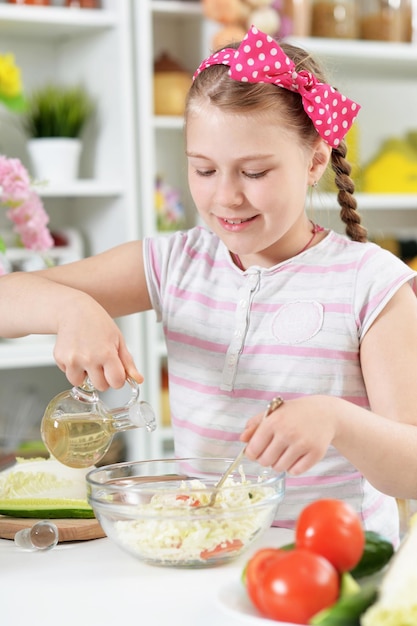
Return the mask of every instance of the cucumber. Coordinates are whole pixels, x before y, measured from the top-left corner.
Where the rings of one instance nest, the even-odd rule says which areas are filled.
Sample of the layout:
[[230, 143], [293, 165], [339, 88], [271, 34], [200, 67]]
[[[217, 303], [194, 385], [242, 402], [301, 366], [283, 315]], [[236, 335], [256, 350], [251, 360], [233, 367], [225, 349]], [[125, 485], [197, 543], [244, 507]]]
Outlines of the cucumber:
[[377, 599], [377, 587], [371, 583], [363, 587], [356, 593], [341, 598], [333, 605], [329, 608], [325, 609], [317, 614], [310, 620], [309, 624], [313, 626], [360, 626], [360, 617]]
[[365, 531], [365, 545], [363, 554], [360, 561], [355, 568], [350, 571], [350, 573], [356, 580], [374, 574], [382, 569], [390, 560], [394, 553], [394, 548], [391, 542], [390, 542], [374, 531]]
[[0, 514], [11, 517], [56, 519], [61, 518], [95, 518], [93, 510], [86, 500], [70, 499], [32, 498], [16, 498], [14, 499], [0, 499]]

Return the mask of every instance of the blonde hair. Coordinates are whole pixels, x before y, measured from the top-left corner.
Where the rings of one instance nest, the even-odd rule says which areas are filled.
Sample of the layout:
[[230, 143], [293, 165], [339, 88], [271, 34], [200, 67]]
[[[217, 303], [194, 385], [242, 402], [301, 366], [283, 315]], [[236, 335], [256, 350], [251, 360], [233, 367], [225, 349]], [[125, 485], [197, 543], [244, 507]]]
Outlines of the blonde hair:
[[[287, 89], [264, 83], [251, 83], [234, 80], [228, 76], [228, 65], [218, 64], [204, 69], [195, 79], [188, 94], [186, 106], [186, 117], [203, 102], [207, 101], [211, 104], [227, 112], [243, 114], [276, 112], [281, 122], [297, 132], [304, 145], [313, 147], [318, 138], [318, 134], [312, 122], [304, 110], [300, 95]], [[367, 231], [361, 224], [361, 217], [357, 210], [357, 203], [354, 197], [354, 183], [350, 176], [351, 166], [345, 157], [347, 152], [346, 142], [342, 140], [338, 146], [331, 151], [331, 166], [335, 175], [335, 183], [338, 189], [337, 200], [341, 208], [340, 217], [345, 226], [346, 235], [354, 241], [363, 242], [367, 241]], [[282, 42], [281, 47], [294, 62], [298, 72], [305, 70], [314, 74], [319, 81], [326, 82], [323, 70], [315, 60], [304, 49]], [[233, 44], [226, 47], [237, 48], [239, 44]]]

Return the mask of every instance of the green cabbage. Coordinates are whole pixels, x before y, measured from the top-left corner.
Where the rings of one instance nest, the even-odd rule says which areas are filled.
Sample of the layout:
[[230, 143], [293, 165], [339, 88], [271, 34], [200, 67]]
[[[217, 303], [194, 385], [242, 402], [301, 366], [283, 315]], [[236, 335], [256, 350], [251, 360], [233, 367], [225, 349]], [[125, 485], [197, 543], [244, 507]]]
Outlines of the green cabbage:
[[87, 501], [86, 485], [85, 476], [89, 469], [74, 469], [63, 465], [54, 459], [41, 459], [29, 460], [19, 459], [15, 465], [0, 473], [0, 514], [18, 517], [43, 517], [47, 518], [70, 517], [94, 517], [93, 511]]

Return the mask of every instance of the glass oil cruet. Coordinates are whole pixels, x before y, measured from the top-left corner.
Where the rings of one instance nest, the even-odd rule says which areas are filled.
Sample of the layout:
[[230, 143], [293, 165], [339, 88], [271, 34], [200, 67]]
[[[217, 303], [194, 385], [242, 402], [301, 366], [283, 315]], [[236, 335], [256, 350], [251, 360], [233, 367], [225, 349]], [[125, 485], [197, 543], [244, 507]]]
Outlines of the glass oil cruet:
[[51, 400], [46, 409], [41, 424], [41, 432], [42, 438], [51, 455], [65, 465], [77, 468], [84, 468], [94, 466], [105, 454], [109, 448], [115, 433], [135, 428], [144, 427], [149, 431], [155, 430], [156, 426], [155, 415], [151, 407], [147, 402], [139, 401], [139, 384], [130, 377], [126, 381], [131, 387], [131, 396], [127, 404], [122, 407], [111, 409], [107, 408], [100, 398], [97, 391], [87, 377], [82, 385], [63, 392], [59, 394]]

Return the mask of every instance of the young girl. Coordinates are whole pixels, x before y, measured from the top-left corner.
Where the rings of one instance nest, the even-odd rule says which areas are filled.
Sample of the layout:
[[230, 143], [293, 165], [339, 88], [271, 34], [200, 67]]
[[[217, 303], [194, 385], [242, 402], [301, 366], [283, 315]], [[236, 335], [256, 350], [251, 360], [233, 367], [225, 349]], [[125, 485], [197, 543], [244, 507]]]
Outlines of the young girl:
[[[395, 498], [417, 498], [417, 305], [414, 290], [415, 273], [395, 257], [367, 240], [356, 208], [343, 139], [360, 107], [326, 84], [319, 68], [303, 50], [278, 43], [252, 27], [239, 47], [228, 48], [207, 58], [197, 70], [186, 107], [186, 144], [190, 188], [198, 211], [207, 227], [126, 244], [85, 260], [35, 273], [14, 273], [0, 279], [0, 334], [9, 338], [31, 333], [56, 333], [55, 360], [72, 384], [80, 385], [87, 374], [98, 389], [123, 386], [127, 374], [142, 381], [113, 318], [153, 308], [164, 329], [168, 351], [171, 412], [177, 456], [235, 456], [246, 441], [248, 458], [287, 472], [287, 493], [276, 524], [292, 528], [301, 508], [314, 499], [326, 497], [344, 498], [360, 513], [366, 528], [376, 530], [395, 541], [399, 533]], [[341, 215], [348, 237], [310, 223], [305, 211], [306, 194], [323, 176], [329, 161], [336, 175]], [[278, 394], [285, 402], [266, 419], [260, 420], [267, 403]]]

